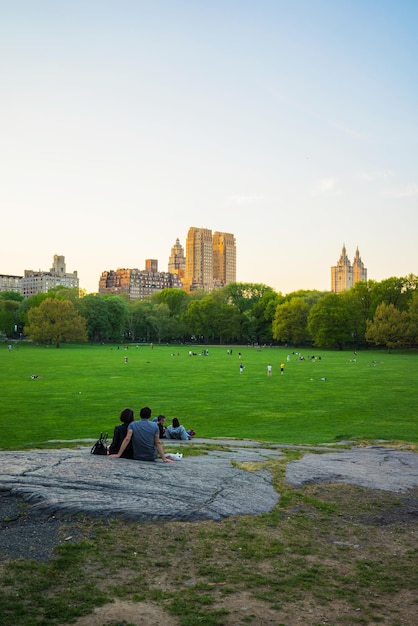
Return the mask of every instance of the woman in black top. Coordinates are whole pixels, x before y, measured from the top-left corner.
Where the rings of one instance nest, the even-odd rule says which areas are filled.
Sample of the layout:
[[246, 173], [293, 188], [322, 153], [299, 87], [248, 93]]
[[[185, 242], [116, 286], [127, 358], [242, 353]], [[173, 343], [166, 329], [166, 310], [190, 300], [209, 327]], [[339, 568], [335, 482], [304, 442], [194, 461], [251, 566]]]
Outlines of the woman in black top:
[[[123, 424], [118, 425], [114, 428], [114, 432], [112, 441], [109, 447], [108, 454], [117, 454], [122, 442], [126, 436], [129, 424], [134, 421], [134, 410], [126, 408], [120, 413], [120, 420]], [[133, 456], [132, 439], [120, 457], [132, 459]]]

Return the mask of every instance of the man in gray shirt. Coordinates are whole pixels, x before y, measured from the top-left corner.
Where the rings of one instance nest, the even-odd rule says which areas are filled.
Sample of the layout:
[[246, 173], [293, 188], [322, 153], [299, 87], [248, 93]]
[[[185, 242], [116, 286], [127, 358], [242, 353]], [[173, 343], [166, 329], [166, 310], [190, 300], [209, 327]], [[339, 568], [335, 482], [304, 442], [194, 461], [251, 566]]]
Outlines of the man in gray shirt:
[[127, 434], [121, 445], [118, 453], [110, 456], [120, 457], [128, 444], [132, 438], [133, 450], [133, 457], [135, 460], [150, 461], [155, 461], [159, 454], [164, 462], [174, 462], [173, 460], [166, 457], [159, 438], [159, 429], [157, 423], [149, 421], [151, 416], [151, 409], [148, 407], [143, 407], [140, 411], [140, 420], [129, 423]]

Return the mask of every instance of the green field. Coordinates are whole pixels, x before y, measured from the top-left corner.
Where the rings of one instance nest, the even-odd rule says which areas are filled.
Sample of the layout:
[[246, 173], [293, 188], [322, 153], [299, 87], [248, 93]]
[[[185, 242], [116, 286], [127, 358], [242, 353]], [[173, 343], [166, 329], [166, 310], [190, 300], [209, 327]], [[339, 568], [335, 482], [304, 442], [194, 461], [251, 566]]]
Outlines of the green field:
[[[23, 343], [9, 351], [6, 344], [0, 345], [0, 369], [2, 385], [0, 412], [3, 450], [46, 445], [65, 445], [66, 441], [96, 438], [101, 430], [112, 433], [122, 409], [131, 406], [137, 415], [141, 406], [150, 405], [155, 416], [162, 412], [170, 420], [177, 416], [186, 428], [194, 428], [198, 437], [225, 437], [298, 444], [330, 443], [346, 439], [418, 442], [417, 416], [418, 412], [418, 353], [367, 351], [357, 353], [355, 363], [353, 353], [316, 350], [303, 351], [304, 362], [286, 348], [234, 348], [231, 356], [225, 347], [209, 347], [209, 356], [201, 356], [201, 346], [192, 348], [199, 355], [189, 357], [189, 346], [130, 346], [128, 350], [107, 345], [47, 347]], [[239, 350], [245, 367], [243, 374], [239, 372]], [[273, 367], [273, 377], [266, 376], [269, 361]], [[322, 358], [313, 362], [307, 358], [313, 353]], [[280, 362], [285, 362], [284, 375], [280, 375]], [[33, 373], [40, 377], [31, 379]]]

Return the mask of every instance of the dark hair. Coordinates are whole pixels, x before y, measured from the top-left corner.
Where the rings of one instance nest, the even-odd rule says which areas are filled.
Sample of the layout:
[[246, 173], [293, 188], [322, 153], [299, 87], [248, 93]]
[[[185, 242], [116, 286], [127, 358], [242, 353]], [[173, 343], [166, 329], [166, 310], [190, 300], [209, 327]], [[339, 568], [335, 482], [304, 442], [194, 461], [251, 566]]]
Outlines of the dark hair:
[[175, 428], [178, 428], [180, 426], [180, 422], [179, 422], [178, 418], [173, 418], [172, 422], [172, 426]]
[[148, 407], [142, 407], [140, 411], [140, 418], [143, 419], [149, 419], [151, 416], [151, 409]]
[[166, 417], [164, 415], [160, 414], [157, 418], [157, 422], [159, 422], [166, 419]]
[[120, 421], [126, 424], [128, 424], [134, 421], [134, 412], [131, 408], [126, 408], [121, 412], [120, 417]]

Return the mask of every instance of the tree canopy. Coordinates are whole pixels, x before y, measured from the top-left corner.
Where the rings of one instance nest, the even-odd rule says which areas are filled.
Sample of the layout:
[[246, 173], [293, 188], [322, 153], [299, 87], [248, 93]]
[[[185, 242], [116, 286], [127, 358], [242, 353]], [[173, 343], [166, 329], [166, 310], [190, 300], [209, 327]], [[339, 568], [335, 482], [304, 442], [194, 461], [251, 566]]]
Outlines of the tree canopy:
[[[22, 300], [20, 295], [10, 291], [0, 294], [0, 331], [7, 336], [21, 336], [22, 328], [33, 336], [46, 337], [39, 327], [46, 328], [46, 320], [38, 320], [32, 311], [46, 308], [45, 300], [71, 303], [73, 309], [67, 305], [60, 308], [61, 316], [71, 316], [75, 310], [85, 321], [85, 330], [90, 341], [111, 342], [171, 341], [180, 342], [270, 344], [274, 342], [297, 345], [314, 345], [318, 347], [358, 348], [370, 345], [414, 347], [418, 345], [418, 277], [411, 274], [403, 278], [390, 278], [380, 282], [371, 280], [358, 282], [351, 289], [339, 294], [318, 291], [300, 290], [284, 296], [266, 285], [257, 283], [233, 283], [209, 293], [197, 291], [190, 294], [178, 289], [166, 289], [142, 300], [130, 300], [125, 296], [92, 294], [82, 297], [79, 290], [59, 288]], [[64, 326], [64, 320], [57, 319], [54, 324]], [[71, 336], [66, 331], [65, 340], [69, 341]]]
[[55, 298], [47, 298], [37, 307], [30, 309], [28, 313], [28, 323], [24, 330], [25, 334], [34, 341], [54, 343], [58, 348], [62, 342], [72, 341], [75, 342], [83, 342], [87, 341], [86, 325], [86, 320], [77, 313], [72, 302], [68, 300], [62, 300]]

